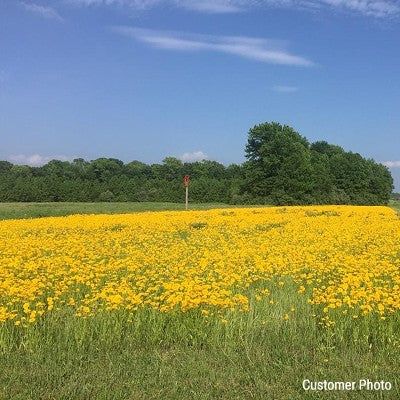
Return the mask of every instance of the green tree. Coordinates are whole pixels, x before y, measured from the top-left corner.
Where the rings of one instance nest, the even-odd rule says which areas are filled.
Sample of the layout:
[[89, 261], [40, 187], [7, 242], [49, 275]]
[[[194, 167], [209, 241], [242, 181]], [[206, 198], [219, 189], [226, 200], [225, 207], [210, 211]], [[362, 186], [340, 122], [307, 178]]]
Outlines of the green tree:
[[182, 161], [174, 157], [166, 157], [163, 161], [163, 163], [161, 167], [161, 178], [165, 179], [169, 181], [176, 179], [182, 179], [184, 174], [183, 169], [183, 165]]
[[142, 162], [135, 160], [125, 165], [125, 171], [126, 175], [130, 178], [145, 179], [150, 179], [152, 174], [151, 167], [148, 165]]
[[90, 165], [88, 169], [88, 174], [96, 179], [101, 182], [105, 182], [115, 175], [120, 175], [123, 171], [123, 162], [120, 160], [112, 158], [101, 158], [91, 161]]
[[13, 164], [7, 161], [0, 161], [0, 174], [4, 174], [9, 173], [13, 166]]
[[283, 126], [275, 122], [258, 125], [250, 129], [246, 149], [246, 156], [248, 160], [244, 165], [245, 174], [244, 191], [257, 198], [279, 204], [288, 204], [298, 202], [307, 202], [312, 186], [310, 175], [312, 171], [311, 158], [308, 141], [298, 133], [288, 126]]

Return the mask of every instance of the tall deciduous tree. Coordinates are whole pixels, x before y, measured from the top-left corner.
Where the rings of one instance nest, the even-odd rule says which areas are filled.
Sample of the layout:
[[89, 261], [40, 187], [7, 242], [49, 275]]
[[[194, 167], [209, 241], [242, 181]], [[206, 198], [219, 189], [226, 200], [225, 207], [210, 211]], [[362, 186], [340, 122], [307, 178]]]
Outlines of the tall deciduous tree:
[[306, 139], [291, 128], [277, 123], [273, 122], [258, 125], [250, 129], [246, 149], [246, 156], [248, 160], [244, 165], [245, 179], [241, 192], [260, 202], [279, 204], [303, 204], [307, 203], [324, 204], [387, 204], [393, 188], [393, 180], [389, 171], [386, 167], [371, 160], [367, 160], [357, 153], [346, 152], [339, 146], [329, 144], [323, 140], [310, 145]]
[[274, 202], [292, 203], [300, 199], [305, 200], [310, 194], [312, 187], [310, 176], [312, 171], [311, 158], [308, 141], [293, 129], [275, 122], [258, 125], [250, 129], [246, 149], [246, 156], [249, 160], [245, 164], [245, 191], [256, 197], [268, 199]]

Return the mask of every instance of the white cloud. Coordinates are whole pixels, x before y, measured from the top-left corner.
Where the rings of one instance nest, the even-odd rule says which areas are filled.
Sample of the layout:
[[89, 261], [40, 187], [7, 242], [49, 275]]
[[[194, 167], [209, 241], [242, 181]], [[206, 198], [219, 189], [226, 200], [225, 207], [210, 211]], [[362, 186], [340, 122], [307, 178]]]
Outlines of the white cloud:
[[139, 9], [146, 9], [156, 5], [161, 4], [165, 2], [169, 2], [169, 0], [65, 0], [66, 2], [73, 3], [79, 5], [89, 6], [96, 5], [123, 5], [128, 6]]
[[9, 161], [14, 162], [12, 163], [23, 165], [38, 166], [43, 165], [47, 163], [52, 160], [68, 161], [72, 161], [72, 157], [64, 156], [66, 155], [48, 156], [44, 156], [37, 154], [29, 155], [20, 154], [16, 155], [12, 155], [8, 157]]
[[378, 17], [384, 17], [398, 14], [400, 11], [400, 4], [398, 0], [319, 0], [320, 3], [333, 7], [348, 9], [361, 14]]
[[381, 163], [389, 168], [395, 169], [396, 168], [400, 168], [400, 161], [386, 161]]
[[226, 53], [262, 62], [277, 64], [300, 66], [304, 67], [314, 65], [311, 61], [301, 56], [290, 54], [284, 47], [283, 42], [256, 38], [228, 36], [197, 35], [179, 32], [159, 31], [122, 26], [112, 28], [116, 32], [134, 39], [148, 44], [154, 47], [168, 50], [187, 51], [212, 51]]
[[298, 91], [298, 88], [294, 86], [278, 85], [276, 86], [274, 86], [273, 89], [275, 92], [284, 93], [293, 93]]
[[201, 151], [198, 151], [194, 152], [187, 152], [183, 154], [179, 157], [180, 160], [184, 162], [193, 162], [200, 161], [208, 159], [208, 156], [204, 153]]
[[37, 5], [39, 4], [21, 2], [22, 6], [24, 7], [26, 11], [33, 13], [47, 19], [51, 19], [59, 21], [63, 21], [63, 19], [58, 13], [55, 9], [47, 6]]
[[255, 9], [270, 8], [286, 8], [297, 9], [320, 10], [326, 9], [331, 10], [335, 9], [352, 12], [358, 14], [382, 18], [400, 14], [400, 0], [65, 0], [67, 1], [85, 5], [101, 4], [106, 5], [115, 4], [129, 6], [138, 9], [145, 9], [157, 6], [166, 6], [177, 7], [200, 12], [217, 13], [224, 13], [241, 12]]
[[244, 5], [251, 5], [250, 2], [243, 0], [65, 0], [69, 2], [88, 6], [95, 5], [113, 5], [111, 4], [128, 6], [137, 9], [148, 9], [157, 6], [168, 6], [182, 8], [195, 11], [213, 13], [227, 13], [238, 12], [244, 10]]
[[204, 12], [215, 13], [229, 13], [238, 12], [243, 10], [242, 6], [244, 2], [243, 1], [217, 0], [206, 0], [200, 1], [196, 0], [180, 1], [175, 0], [176, 5], [180, 6], [189, 10]]

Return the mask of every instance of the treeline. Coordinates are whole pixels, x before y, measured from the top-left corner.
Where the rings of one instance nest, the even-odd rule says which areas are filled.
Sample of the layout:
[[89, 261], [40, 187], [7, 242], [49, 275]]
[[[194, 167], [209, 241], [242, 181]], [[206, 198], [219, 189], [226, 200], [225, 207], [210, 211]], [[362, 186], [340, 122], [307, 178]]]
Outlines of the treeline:
[[207, 160], [191, 163], [183, 163], [174, 157], [166, 157], [162, 164], [156, 164], [148, 165], [139, 161], [134, 161], [125, 164], [121, 160], [110, 158], [100, 158], [89, 162], [82, 159], [76, 159], [71, 162], [54, 160], [41, 167], [32, 167], [24, 165], [15, 165], [6, 161], [0, 161], [0, 202], [22, 201], [27, 202], [86, 202], [109, 201], [123, 202], [128, 201], [139, 201], [181, 202], [184, 198], [183, 176], [187, 174], [191, 176], [190, 185], [190, 200], [197, 202], [231, 202], [233, 192], [237, 191], [243, 179], [242, 168], [238, 165], [233, 164], [227, 167], [217, 162]]
[[215, 161], [204, 160], [200, 162], [185, 163], [174, 157], [166, 157], [162, 163], [149, 165], [139, 161], [125, 163], [115, 158], [101, 158], [89, 161], [79, 158], [70, 162], [54, 160], [41, 167], [32, 167], [24, 165], [14, 165], [7, 161], [0, 161], [0, 202], [56, 202], [139, 201], [181, 202], [184, 198], [183, 175], [190, 175], [190, 200], [194, 202], [218, 202], [239, 204], [387, 204], [393, 189], [393, 178], [386, 167], [356, 153], [346, 152], [341, 147], [322, 142], [310, 143], [290, 127], [274, 123], [266, 123], [254, 127], [249, 132], [246, 154], [247, 161], [241, 165], [233, 164], [226, 166]]

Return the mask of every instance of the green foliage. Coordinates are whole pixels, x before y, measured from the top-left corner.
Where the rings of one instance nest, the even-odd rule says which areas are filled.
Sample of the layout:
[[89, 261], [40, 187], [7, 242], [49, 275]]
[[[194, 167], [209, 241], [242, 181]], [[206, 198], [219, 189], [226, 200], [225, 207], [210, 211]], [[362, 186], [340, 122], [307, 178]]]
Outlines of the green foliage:
[[110, 158], [100, 158], [89, 162], [82, 159], [75, 159], [72, 163], [53, 160], [42, 167], [34, 167], [14, 165], [6, 161], [0, 162], [0, 202], [130, 202], [183, 202], [185, 197], [185, 189], [183, 183], [183, 176], [187, 174], [191, 176], [190, 187], [190, 201], [199, 203], [214, 202], [226, 203], [230, 201], [233, 193], [237, 193], [242, 182], [242, 166], [234, 164], [227, 167], [217, 162], [207, 160], [191, 163], [184, 163], [173, 157], [166, 157], [161, 164], [148, 165], [137, 160], [126, 164], [119, 160]]
[[282, 205], [301, 204], [388, 204], [393, 188], [393, 180], [388, 168], [370, 159], [365, 159], [356, 153], [346, 152], [339, 146], [331, 145], [324, 141], [316, 142], [310, 145], [307, 140], [291, 128], [273, 122], [258, 125], [250, 129], [246, 151], [247, 162], [243, 166], [245, 177], [241, 193], [257, 199], [259, 204], [266, 203]]
[[99, 196], [99, 200], [103, 202], [108, 202], [113, 200], [115, 196], [114, 195], [110, 190], [106, 190], [106, 191], [101, 193]]
[[386, 167], [356, 153], [346, 152], [340, 147], [322, 141], [311, 144], [291, 127], [272, 122], [258, 125], [250, 129], [246, 149], [247, 161], [241, 165], [233, 164], [226, 167], [217, 161], [204, 160], [200, 162], [184, 163], [175, 157], [166, 157], [161, 164], [148, 165], [136, 160], [126, 164], [115, 158], [100, 158], [89, 162], [79, 157], [71, 162], [53, 160], [42, 167], [34, 167], [14, 165], [6, 161], [0, 161], [0, 202], [183, 202], [185, 197], [183, 175], [190, 175], [190, 201], [199, 203], [216, 202], [235, 204], [271, 204], [282, 205], [305, 204], [388, 204], [393, 188], [393, 180], [389, 171]]

